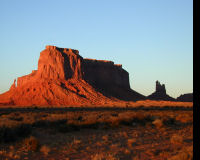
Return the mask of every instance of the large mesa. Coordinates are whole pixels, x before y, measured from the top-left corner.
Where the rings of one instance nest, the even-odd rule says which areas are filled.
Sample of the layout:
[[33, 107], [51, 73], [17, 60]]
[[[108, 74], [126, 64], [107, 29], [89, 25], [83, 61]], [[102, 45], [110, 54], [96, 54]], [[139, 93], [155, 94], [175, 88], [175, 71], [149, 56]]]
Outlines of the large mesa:
[[8, 104], [23, 105], [58, 105], [67, 105], [94, 104], [100, 104], [108, 102], [106, 101], [129, 100], [133, 100], [133, 101], [146, 98], [144, 96], [134, 91], [130, 88], [129, 81], [129, 76], [128, 72], [123, 69], [122, 66], [111, 61], [90, 59], [85, 59], [79, 55], [79, 51], [74, 49], [66, 48], [61, 48], [54, 46], [46, 46], [46, 49], [40, 53], [40, 57], [38, 63], [38, 70], [33, 70], [31, 74], [27, 75], [17, 78], [17, 85], [15, 85], [15, 80], [10, 90], [4, 94], [0, 95], [0, 104]]
[[38, 63], [38, 70], [34, 70], [31, 74], [21, 77], [19, 77], [17, 82], [17, 86], [20, 86], [26, 83], [30, 80], [40, 79], [57, 80], [80, 79], [84, 80], [89, 83], [98, 87], [103, 87], [118, 86], [129, 89], [130, 88], [129, 81], [129, 76], [128, 72], [123, 69], [122, 65], [114, 64], [114, 62], [105, 60], [85, 59], [79, 55], [79, 51], [77, 50], [66, 48], [60, 48], [53, 46], [46, 46], [46, 49], [40, 53], [40, 57]]

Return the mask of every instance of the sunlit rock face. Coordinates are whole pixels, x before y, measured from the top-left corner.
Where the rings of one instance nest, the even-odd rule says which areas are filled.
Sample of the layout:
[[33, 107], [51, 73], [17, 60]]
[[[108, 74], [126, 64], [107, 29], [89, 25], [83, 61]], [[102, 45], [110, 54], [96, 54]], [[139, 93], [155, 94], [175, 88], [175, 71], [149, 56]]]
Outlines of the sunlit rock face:
[[17, 86], [20, 86], [30, 81], [39, 79], [58, 80], [66, 80], [70, 78], [82, 78], [81, 67], [81, 61], [84, 59], [78, 54], [78, 50], [74, 50], [65, 48], [59, 48], [55, 46], [46, 46], [46, 49], [44, 50], [40, 53], [40, 57], [38, 63], [38, 70], [34, 70], [31, 74], [21, 77], [19, 77], [17, 82]]
[[164, 84], [160, 84], [160, 82], [158, 81], [156, 81], [156, 88], [155, 92], [148, 96], [147, 99], [156, 100], [162, 100], [171, 101], [175, 101], [175, 99], [169, 96], [166, 92], [165, 85]]
[[100, 104], [107, 103], [108, 101], [129, 100], [133, 100], [133, 101], [146, 98], [144, 96], [134, 91], [130, 88], [129, 81], [129, 76], [128, 72], [124, 70], [120, 64], [115, 64], [111, 61], [90, 59], [85, 59], [79, 55], [79, 51], [74, 49], [66, 48], [59, 48], [55, 46], [46, 46], [46, 49], [41, 52], [38, 63], [38, 70], [33, 70], [31, 74], [20, 77], [17, 80], [17, 86], [15, 80], [9, 91], [1, 95], [0, 96], [0, 104], [5, 104], [26, 105], [28, 106], [33, 105], [37, 105], [41, 106], [46, 105], [67, 105]]
[[77, 50], [70, 49], [64, 48], [60, 48], [53, 46], [46, 46], [46, 49], [40, 53], [40, 56], [38, 64], [38, 73], [41, 78], [56, 79], [64, 79], [66, 80], [70, 78], [78, 78], [76, 79], [82, 78], [81, 67], [81, 63], [83, 59], [79, 54], [79, 51]]

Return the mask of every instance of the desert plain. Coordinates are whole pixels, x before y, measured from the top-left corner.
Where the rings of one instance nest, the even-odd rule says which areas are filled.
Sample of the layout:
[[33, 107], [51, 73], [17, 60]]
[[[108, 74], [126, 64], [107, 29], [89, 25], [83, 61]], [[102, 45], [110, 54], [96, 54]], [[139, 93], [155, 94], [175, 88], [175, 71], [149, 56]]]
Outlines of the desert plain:
[[[187, 160], [193, 159], [193, 114], [192, 103], [183, 103], [179, 106], [168, 105], [162, 105], [162, 101], [160, 106], [138, 106], [133, 107], [129, 105], [118, 107], [117, 106], [111, 107], [81, 107], [59, 108], [52, 107], [40, 108], [36, 107], [28, 108], [14, 108], [2, 107], [0, 110], [0, 155], [1, 159], [36, 159], [40, 160], [45, 159], [55, 160], [59, 159], [68, 160], [82, 159], [87, 160], [116, 160], [120, 159], [129, 160], [147, 160], [151, 159], [162, 160], [178, 160], [182, 159]], [[155, 104], [149, 100], [147, 104]]]

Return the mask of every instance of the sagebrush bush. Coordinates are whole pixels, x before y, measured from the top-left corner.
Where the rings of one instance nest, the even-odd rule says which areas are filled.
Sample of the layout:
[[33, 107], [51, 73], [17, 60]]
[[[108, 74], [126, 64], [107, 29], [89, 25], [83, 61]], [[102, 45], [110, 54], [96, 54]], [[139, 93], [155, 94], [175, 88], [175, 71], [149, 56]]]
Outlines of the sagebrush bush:
[[99, 153], [91, 156], [91, 160], [118, 160], [120, 159], [115, 156], [116, 155], [111, 154], [107, 154]]
[[176, 118], [176, 121], [178, 121], [182, 123], [186, 123], [193, 122], [193, 116], [186, 114], [178, 114], [180, 115], [176, 116], [175, 120]]
[[157, 119], [153, 121], [152, 124], [158, 128], [161, 128], [163, 125], [163, 121], [159, 119]]
[[29, 137], [25, 139], [24, 138], [23, 144], [28, 151], [38, 151], [39, 147], [40, 149], [40, 144], [38, 139], [32, 136]]
[[183, 141], [183, 137], [177, 134], [176, 134], [172, 135], [172, 137], [170, 138], [170, 142], [173, 144], [181, 144]]
[[136, 141], [136, 139], [134, 138], [130, 139], [127, 140], [127, 145], [130, 147], [134, 146], [133, 145]]
[[189, 147], [187, 148], [183, 148], [180, 152], [179, 150], [178, 154], [175, 155], [167, 159], [170, 160], [193, 160], [193, 147]]
[[44, 155], [48, 155], [51, 150], [48, 146], [44, 145], [40, 148], [40, 153], [41, 151]]
[[22, 125], [15, 127], [12, 128], [8, 127], [4, 127], [0, 128], [0, 143], [3, 143], [1, 142], [6, 143], [13, 142], [19, 139], [19, 138], [23, 138], [29, 136], [31, 132], [32, 129], [30, 125], [22, 124]]

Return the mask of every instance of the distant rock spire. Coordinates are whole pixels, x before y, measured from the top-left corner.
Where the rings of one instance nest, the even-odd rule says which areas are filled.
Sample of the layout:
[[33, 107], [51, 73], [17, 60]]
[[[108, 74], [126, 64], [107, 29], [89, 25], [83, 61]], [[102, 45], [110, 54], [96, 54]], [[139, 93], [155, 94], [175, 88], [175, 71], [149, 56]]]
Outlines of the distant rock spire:
[[156, 82], [156, 92], [163, 93], [161, 94], [166, 94], [166, 92], [165, 85], [163, 83], [162, 86], [158, 80]]
[[171, 101], [175, 101], [175, 99], [166, 94], [166, 89], [164, 84], [160, 84], [160, 83], [157, 79], [156, 84], [155, 92], [150, 95], [147, 97], [148, 99], [157, 100], [162, 100]]

